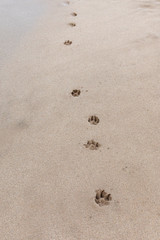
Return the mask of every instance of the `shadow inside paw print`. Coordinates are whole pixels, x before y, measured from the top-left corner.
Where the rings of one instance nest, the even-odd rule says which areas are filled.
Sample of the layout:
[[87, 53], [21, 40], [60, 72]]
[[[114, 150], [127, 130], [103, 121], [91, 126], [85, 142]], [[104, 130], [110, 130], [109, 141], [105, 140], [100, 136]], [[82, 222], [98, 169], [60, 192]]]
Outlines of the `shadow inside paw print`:
[[86, 143], [88, 144], [84, 144], [85, 147], [90, 149], [91, 150], [97, 150], [100, 146], [100, 144], [99, 143], [94, 141], [95, 140], [91, 140]]
[[77, 97], [80, 95], [81, 91], [76, 89], [75, 89], [71, 92], [72, 96]]
[[96, 116], [90, 116], [88, 120], [89, 123], [95, 125], [97, 125], [99, 122], [100, 121], [98, 117]]
[[96, 194], [95, 201], [100, 207], [106, 205], [110, 204], [109, 203], [112, 199], [111, 194], [108, 194], [103, 190], [100, 189], [96, 191]]

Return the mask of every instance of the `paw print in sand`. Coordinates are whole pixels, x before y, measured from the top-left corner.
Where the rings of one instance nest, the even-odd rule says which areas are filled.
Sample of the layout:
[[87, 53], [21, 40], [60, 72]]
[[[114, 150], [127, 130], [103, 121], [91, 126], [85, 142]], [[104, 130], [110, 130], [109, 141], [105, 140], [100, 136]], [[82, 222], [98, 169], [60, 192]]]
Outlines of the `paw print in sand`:
[[111, 194], [107, 194], [104, 190], [98, 189], [100, 190], [96, 190], [96, 194], [95, 201], [100, 207], [106, 205], [110, 204], [109, 203], [112, 199]]
[[88, 118], [88, 122], [93, 125], [97, 125], [99, 122], [99, 118], [96, 116], [91, 116]]
[[81, 91], [76, 89], [74, 89], [71, 93], [73, 97], [78, 97], [80, 95]]
[[68, 24], [72, 27], [75, 27], [76, 25], [76, 23], [72, 23], [74, 22]]
[[64, 42], [64, 45], [71, 45], [72, 43], [72, 41], [68, 40]]
[[71, 15], [73, 16], [77, 16], [77, 13], [73, 12]]
[[84, 144], [85, 147], [90, 149], [91, 150], [97, 150], [100, 146], [100, 144], [99, 143], [94, 141], [95, 140], [91, 140], [86, 143], [88, 144]]

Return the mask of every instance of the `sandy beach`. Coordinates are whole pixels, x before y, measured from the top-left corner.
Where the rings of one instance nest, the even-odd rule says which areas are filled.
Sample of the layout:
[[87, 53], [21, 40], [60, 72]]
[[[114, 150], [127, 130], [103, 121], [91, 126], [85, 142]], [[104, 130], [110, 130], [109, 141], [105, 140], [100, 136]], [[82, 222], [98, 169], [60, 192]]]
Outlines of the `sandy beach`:
[[[47, 4], [44, 10], [40, 10], [33, 23], [21, 36], [10, 52], [0, 62], [0, 90], [1, 96], [0, 109], [0, 240], [156, 240], [160, 240], [160, 82], [160, 0], [122, 0], [71, 0], [67, 1], [53, 0], [40, 0], [41, 4]], [[103, 190], [97, 198], [97, 190]]]

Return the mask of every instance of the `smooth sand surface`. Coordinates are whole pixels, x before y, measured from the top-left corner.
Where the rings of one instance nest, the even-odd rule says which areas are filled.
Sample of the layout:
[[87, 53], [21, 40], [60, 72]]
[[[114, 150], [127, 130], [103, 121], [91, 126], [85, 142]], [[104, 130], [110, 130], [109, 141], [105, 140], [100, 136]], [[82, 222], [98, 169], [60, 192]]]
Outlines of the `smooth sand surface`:
[[[62, 1], [48, 1], [49, 9], [38, 21], [34, 28], [24, 36], [14, 54], [3, 66], [1, 73], [0, 127], [1, 125], [0, 143], [0, 214], [1, 218], [0, 235], [0, 240], [145, 240], [160, 240], [160, 87], [160, 1], [124, 0], [70, 0], [70, 4]], [[95, 192], [99, 189], [103, 189], [113, 197], [110, 203], [101, 207], [95, 202]], [[93, 139], [101, 145], [97, 150], [91, 150], [83, 145]], [[96, 115], [99, 119], [99, 124], [91, 125], [87, 119], [92, 115]], [[81, 89], [81, 95], [75, 98], [70, 94], [73, 89]], [[67, 40], [72, 41], [72, 45], [63, 45]], [[72, 16], [71, 12], [77, 12], [77, 17]], [[71, 22], [76, 23], [75, 27], [69, 26]]]
[[0, 54], [0, 66], [2, 62], [7, 61], [10, 59], [12, 54], [16, 48], [18, 48], [22, 37], [26, 34], [27, 31], [30, 31], [38, 17], [44, 12], [46, 7], [48, 6], [45, 2], [44, 0], [0, 0]]

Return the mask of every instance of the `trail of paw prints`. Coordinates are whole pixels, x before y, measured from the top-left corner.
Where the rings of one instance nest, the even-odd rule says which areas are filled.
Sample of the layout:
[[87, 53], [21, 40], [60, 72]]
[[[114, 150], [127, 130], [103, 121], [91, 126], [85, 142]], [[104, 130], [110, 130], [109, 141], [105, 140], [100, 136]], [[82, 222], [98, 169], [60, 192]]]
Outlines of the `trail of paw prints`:
[[100, 190], [96, 190], [95, 202], [101, 207], [106, 205], [110, 205], [109, 204], [112, 199], [111, 194], [106, 193], [105, 190], [104, 190], [98, 189]]
[[[67, 39], [64, 43], [64, 45], [67, 45], [68, 46], [72, 44], [72, 41], [68, 40]], [[64, 0], [63, 5], [65, 5], [65, 6], [70, 4], [70, 1], [65, 1]], [[68, 24], [71, 25], [69, 26], [75, 27], [76, 25], [77, 24], [72, 22]]]
[[[111, 194], [106, 193], [105, 190], [104, 190], [98, 189], [100, 190], [96, 190], [95, 202], [101, 207], [109, 204], [112, 199]], [[98, 150], [101, 145], [97, 142], [92, 139], [93, 140], [88, 140], [86, 144], [84, 144], [85, 148], [89, 149], [90, 150]], [[93, 115], [88, 118], [88, 122], [93, 125], [97, 125], [100, 121], [98, 117], [94, 115]], [[74, 97], [79, 97], [81, 93], [81, 90], [77, 89], [73, 89], [75, 90], [72, 90], [71, 95]], [[64, 42], [64, 45], [71, 45], [72, 43], [72, 41], [68, 40]], [[72, 27], [76, 27], [76, 23], [74, 22], [70, 22], [68, 25]], [[76, 12], [72, 12], [71, 15], [76, 18], [77, 14]], [[71, 2], [67, 1], [66, 0], [66, 4], [68, 4]]]
[[[76, 25], [76, 23], [74, 22], [72, 22], [68, 24], [72, 27], [75, 27]], [[70, 14], [73, 16], [76, 17], [77, 15], [78, 14], [74, 12]]]

